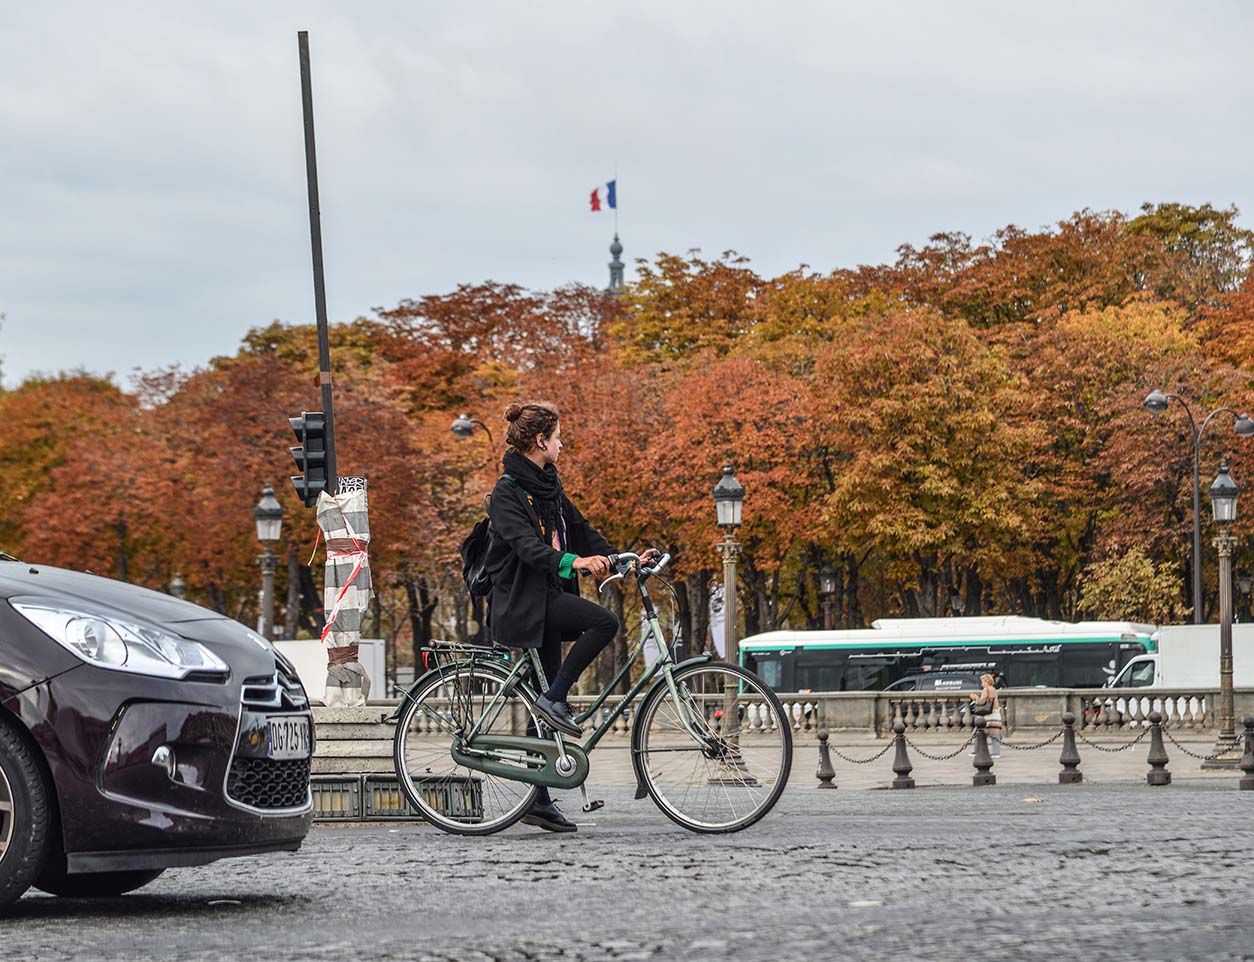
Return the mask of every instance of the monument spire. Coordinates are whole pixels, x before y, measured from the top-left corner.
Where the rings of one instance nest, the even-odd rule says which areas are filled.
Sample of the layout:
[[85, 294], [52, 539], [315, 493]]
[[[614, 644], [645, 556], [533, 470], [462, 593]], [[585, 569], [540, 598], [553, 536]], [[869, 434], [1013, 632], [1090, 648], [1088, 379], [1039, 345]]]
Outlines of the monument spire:
[[624, 264], [620, 258], [623, 248], [616, 231], [609, 249], [613, 259], [609, 263], [610, 277], [607, 292], [614, 294], [620, 294], [624, 286]]

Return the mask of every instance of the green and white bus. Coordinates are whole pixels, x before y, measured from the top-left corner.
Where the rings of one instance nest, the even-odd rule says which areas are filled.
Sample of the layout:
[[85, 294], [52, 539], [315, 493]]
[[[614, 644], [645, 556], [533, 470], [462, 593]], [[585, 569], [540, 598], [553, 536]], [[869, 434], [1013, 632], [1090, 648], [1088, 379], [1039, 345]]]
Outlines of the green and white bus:
[[746, 637], [739, 644], [740, 661], [777, 691], [796, 692], [939, 689], [978, 687], [969, 681], [988, 671], [998, 676], [998, 687], [1051, 687], [1100, 688], [1134, 656], [1155, 651], [1154, 625], [1126, 622], [1083, 622], [1074, 624], [1019, 616], [994, 616], [969, 618], [879, 619], [868, 629], [846, 630], [774, 631]]

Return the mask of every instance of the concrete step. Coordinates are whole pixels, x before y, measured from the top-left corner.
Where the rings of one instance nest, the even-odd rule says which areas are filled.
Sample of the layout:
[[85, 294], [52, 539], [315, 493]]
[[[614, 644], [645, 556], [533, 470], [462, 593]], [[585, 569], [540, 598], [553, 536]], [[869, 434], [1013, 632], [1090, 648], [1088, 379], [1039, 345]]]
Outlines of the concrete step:
[[330, 708], [314, 705], [312, 709], [316, 725], [333, 724], [372, 724], [383, 723], [393, 713], [394, 705], [369, 705], [349, 708], [340, 707]]
[[328, 740], [332, 741], [353, 740], [393, 740], [395, 729], [394, 725], [376, 724], [316, 724], [316, 734], [319, 741]]
[[393, 752], [392, 740], [368, 739], [364, 740], [327, 741], [319, 740], [315, 747], [315, 758], [339, 757], [344, 758], [366, 758], [391, 757]]

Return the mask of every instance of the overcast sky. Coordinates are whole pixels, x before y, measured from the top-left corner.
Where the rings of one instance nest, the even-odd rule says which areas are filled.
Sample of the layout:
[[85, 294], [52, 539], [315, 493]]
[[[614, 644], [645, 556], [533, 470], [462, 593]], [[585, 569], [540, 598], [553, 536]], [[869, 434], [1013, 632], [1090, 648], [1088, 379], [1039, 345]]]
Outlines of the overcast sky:
[[1007, 223], [1039, 228], [1081, 208], [1134, 210], [1143, 201], [1237, 204], [1254, 225], [1253, 5], [1236, 2], [845, 3], [539, 2], [70, 3], [44, 1], [0, 8], [0, 313], [0, 362], [7, 387], [31, 373], [81, 367], [125, 381], [133, 368], [197, 364], [234, 351], [248, 328], [273, 321], [308, 322], [313, 314], [296, 31], [311, 31], [328, 302], [333, 323], [407, 298], [489, 278], [544, 289], [575, 280], [604, 285], [613, 215], [588, 211], [590, 190], [618, 173], [621, 234], [628, 260], [664, 251], [737, 249], [768, 275], [805, 263], [822, 270], [892, 260], [896, 246], [947, 229], [984, 237]]

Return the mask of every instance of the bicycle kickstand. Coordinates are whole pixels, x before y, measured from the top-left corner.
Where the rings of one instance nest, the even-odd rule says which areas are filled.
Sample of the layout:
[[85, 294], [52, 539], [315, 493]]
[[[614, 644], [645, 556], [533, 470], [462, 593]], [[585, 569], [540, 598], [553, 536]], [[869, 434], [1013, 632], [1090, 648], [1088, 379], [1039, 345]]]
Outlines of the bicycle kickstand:
[[598, 810], [604, 806], [604, 800], [590, 800], [585, 783], [579, 786], [583, 800], [582, 811], [588, 813]]

